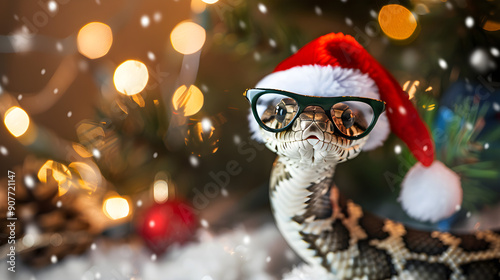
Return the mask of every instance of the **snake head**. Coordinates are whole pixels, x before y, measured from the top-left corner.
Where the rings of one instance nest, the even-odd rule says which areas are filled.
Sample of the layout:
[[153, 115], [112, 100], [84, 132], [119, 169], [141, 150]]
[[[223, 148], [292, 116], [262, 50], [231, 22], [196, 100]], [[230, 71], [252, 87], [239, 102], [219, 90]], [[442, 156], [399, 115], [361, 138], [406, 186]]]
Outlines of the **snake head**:
[[354, 140], [345, 138], [342, 134], [352, 135], [367, 127], [361, 112], [354, 113], [354, 109], [343, 103], [336, 104], [330, 111], [330, 116], [320, 106], [308, 106], [296, 117], [298, 109], [289, 99], [285, 99], [275, 100], [268, 103], [265, 108], [261, 108], [261, 119], [268, 127], [277, 128], [288, 126], [286, 130], [279, 132], [271, 132], [261, 128], [260, 130], [265, 143], [268, 148], [280, 156], [302, 164], [318, 164], [342, 162], [357, 156], [366, 142], [369, 136]]

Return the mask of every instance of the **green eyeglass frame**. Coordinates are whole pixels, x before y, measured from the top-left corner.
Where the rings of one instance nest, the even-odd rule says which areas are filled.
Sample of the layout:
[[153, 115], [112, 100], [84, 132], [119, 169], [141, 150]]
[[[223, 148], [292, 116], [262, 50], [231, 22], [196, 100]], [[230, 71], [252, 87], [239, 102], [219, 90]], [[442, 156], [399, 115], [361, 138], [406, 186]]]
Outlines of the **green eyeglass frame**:
[[[257, 122], [264, 130], [276, 133], [284, 131], [292, 125], [296, 119], [304, 110], [307, 106], [318, 106], [322, 108], [333, 124], [334, 122], [331, 115], [330, 109], [335, 104], [346, 101], [354, 101], [366, 103], [372, 108], [374, 114], [373, 119], [364, 132], [358, 135], [354, 136], [347, 135], [343, 133], [334, 125], [335, 132], [350, 140], [360, 139], [369, 134], [375, 125], [379, 117], [385, 110], [385, 102], [380, 100], [362, 97], [350, 96], [328, 97], [310, 96], [298, 94], [281, 90], [261, 88], [252, 88], [246, 90], [243, 94], [251, 104], [252, 112]], [[263, 123], [257, 112], [257, 104], [256, 100], [261, 96], [267, 94], [278, 94], [286, 96], [295, 100], [298, 105], [298, 111], [290, 122], [284, 127], [277, 129], [270, 128]]]

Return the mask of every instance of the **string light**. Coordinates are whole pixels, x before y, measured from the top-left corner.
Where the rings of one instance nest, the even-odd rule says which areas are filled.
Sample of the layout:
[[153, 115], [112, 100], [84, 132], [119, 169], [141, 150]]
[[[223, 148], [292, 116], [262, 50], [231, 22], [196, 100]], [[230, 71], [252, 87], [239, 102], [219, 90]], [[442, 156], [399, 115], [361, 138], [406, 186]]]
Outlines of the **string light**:
[[206, 7], [206, 5], [205, 1], [199, 0], [192, 0], [191, 3], [191, 11], [194, 13], [199, 14], [205, 11]]
[[409, 38], [415, 31], [417, 27], [417, 22], [413, 14], [406, 8], [400, 5], [394, 4], [383, 6], [379, 13], [378, 18], [379, 23], [382, 30], [387, 36], [395, 40], [405, 40]]
[[185, 55], [192, 54], [200, 50], [203, 46], [205, 42], [206, 38], [206, 34], [205, 29], [201, 26], [193, 22], [188, 21], [184, 21], [175, 26], [170, 35], [170, 38], [173, 48], [180, 53]]
[[117, 67], [114, 73], [113, 79], [115, 87], [119, 92], [130, 96], [137, 94], [143, 90], [147, 84], [149, 77], [148, 70], [144, 63], [136, 60], [127, 60], [121, 64]]
[[154, 182], [153, 193], [153, 195], [155, 202], [160, 203], [162, 203], [168, 200], [169, 195], [168, 184], [165, 180], [158, 180]]
[[121, 219], [127, 217], [130, 213], [130, 208], [128, 200], [122, 197], [118, 196], [114, 196], [106, 199], [103, 204], [103, 211], [105, 215], [109, 218], [113, 220], [116, 220]]
[[111, 28], [107, 25], [103, 23], [99, 22], [91, 22], [82, 27], [79, 32], [77, 36], [77, 46], [80, 53], [90, 59], [96, 59], [106, 55], [111, 47], [113, 41], [113, 37]]
[[176, 111], [181, 111], [184, 116], [190, 116], [196, 114], [202, 107], [204, 102], [204, 98], [203, 94], [199, 88], [193, 85], [191, 85], [188, 89], [185, 85], [181, 85], [175, 92], [172, 98], [173, 106]]
[[20, 137], [29, 129], [30, 119], [28, 115], [21, 107], [13, 106], [7, 110], [4, 116], [4, 123], [6, 127], [11, 134], [16, 137]]

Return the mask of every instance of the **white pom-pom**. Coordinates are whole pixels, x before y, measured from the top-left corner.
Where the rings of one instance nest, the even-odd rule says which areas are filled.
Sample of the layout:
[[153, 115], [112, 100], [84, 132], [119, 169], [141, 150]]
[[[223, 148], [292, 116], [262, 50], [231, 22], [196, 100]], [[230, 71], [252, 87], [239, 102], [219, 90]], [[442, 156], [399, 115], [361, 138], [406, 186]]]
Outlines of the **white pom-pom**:
[[419, 162], [412, 167], [406, 175], [402, 183], [402, 189], [399, 198], [404, 210], [413, 218], [422, 221], [436, 222], [450, 216], [460, 209], [463, 195], [459, 176], [441, 162], [436, 160], [429, 167], [425, 167]]

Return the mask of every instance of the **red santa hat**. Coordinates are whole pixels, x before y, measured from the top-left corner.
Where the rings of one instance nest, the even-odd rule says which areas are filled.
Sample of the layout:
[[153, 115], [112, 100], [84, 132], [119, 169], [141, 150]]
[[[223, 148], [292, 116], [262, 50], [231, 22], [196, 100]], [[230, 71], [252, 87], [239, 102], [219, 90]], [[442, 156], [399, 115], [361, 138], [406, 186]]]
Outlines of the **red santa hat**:
[[[409, 171], [404, 178], [399, 199], [407, 213], [418, 220], [435, 222], [450, 216], [460, 207], [462, 200], [462, 191], [459, 176], [434, 158], [434, 146], [429, 131], [411, 102], [408, 95], [389, 72], [374, 59], [353, 37], [339, 33], [332, 33], [323, 36], [307, 44], [296, 53], [279, 64], [273, 72], [262, 79], [255, 87], [279, 89], [307, 95], [322, 96], [361, 96], [380, 99], [386, 102], [386, 112], [381, 115], [376, 125], [372, 131], [363, 149], [370, 150], [382, 145], [391, 131], [404, 141], [418, 161]], [[258, 125], [250, 113], [249, 117], [251, 130], [255, 139], [262, 141]]]

